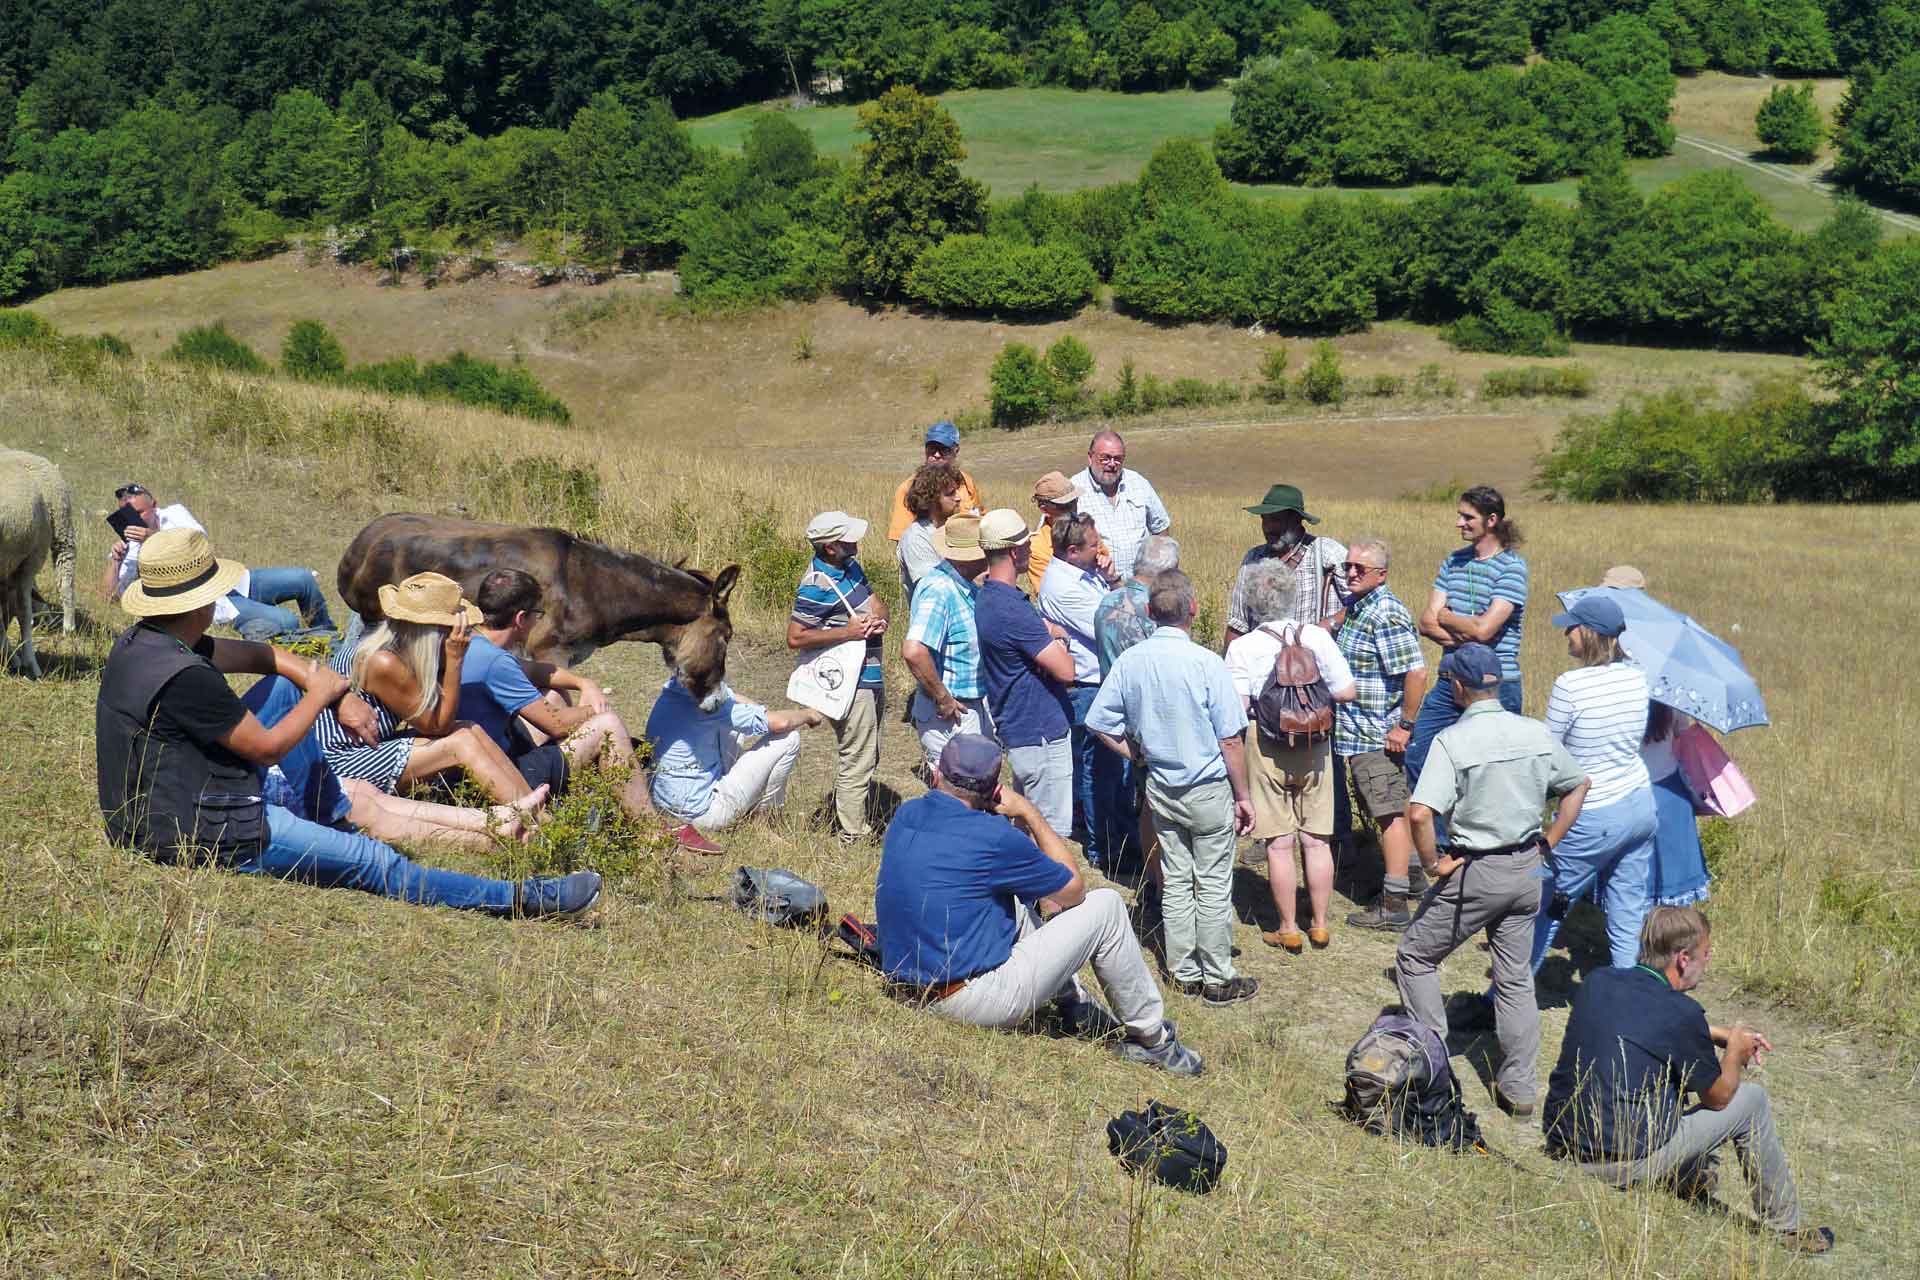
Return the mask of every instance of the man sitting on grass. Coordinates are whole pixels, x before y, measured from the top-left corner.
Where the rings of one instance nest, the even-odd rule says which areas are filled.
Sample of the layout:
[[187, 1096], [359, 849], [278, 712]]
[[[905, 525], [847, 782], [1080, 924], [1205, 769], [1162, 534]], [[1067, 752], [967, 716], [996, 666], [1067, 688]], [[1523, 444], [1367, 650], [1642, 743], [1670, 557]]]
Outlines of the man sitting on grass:
[[[1115, 1047], [1122, 1057], [1182, 1075], [1201, 1074], [1200, 1056], [1179, 1043], [1164, 1018], [1162, 998], [1134, 939], [1120, 894], [1108, 887], [1089, 892], [1066, 844], [1026, 798], [1000, 786], [1001, 748], [983, 735], [958, 733], [945, 742], [929, 793], [902, 805], [886, 832], [876, 891], [876, 913], [883, 965], [896, 994], [954, 1020], [1001, 1029], [1016, 1027], [1050, 999], [1071, 1031], [1100, 1036], [1117, 1029], [1108, 1011], [1090, 998], [1075, 976], [1089, 960], [1127, 1034]], [[1044, 924], [1036, 907], [1053, 914]]]
[[[1710, 922], [1694, 907], [1659, 907], [1650, 912], [1641, 929], [1639, 963], [1631, 968], [1601, 968], [1589, 974], [1577, 995], [1546, 1099], [1546, 1138], [1549, 1155], [1577, 1161], [1582, 1170], [1621, 1187], [1646, 1181], [1670, 1187], [1688, 1199], [1710, 1199], [1718, 1179], [1712, 1165], [1718, 1149], [1731, 1142], [1741, 1163], [1757, 1217], [1796, 1253], [1824, 1254], [1835, 1242], [1831, 1228], [1802, 1226], [1797, 1195], [1764, 1088], [1741, 1078], [1744, 1069], [1773, 1048], [1764, 1035], [1741, 1024], [1710, 1026], [1700, 1005], [1686, 994], [1703, 979], [1710, 959]], [[1698, 1094], [1699, 1106], [1683, 1110], [1682, 1097]]]

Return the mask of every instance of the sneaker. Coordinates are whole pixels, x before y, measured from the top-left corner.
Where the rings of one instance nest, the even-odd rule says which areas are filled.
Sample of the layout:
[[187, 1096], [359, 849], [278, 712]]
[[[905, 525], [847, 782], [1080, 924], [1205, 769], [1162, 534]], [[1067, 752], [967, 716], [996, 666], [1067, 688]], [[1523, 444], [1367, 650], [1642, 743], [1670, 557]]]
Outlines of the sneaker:
[[1131, 1040], [1120, 1041], [1115, 1047], [1115, 1053], [1131, 1062], [1164, 1070], [1172, 1074], [1184, 1076], [1200, 1076], [1205, 1069], [1200, 1055], [1182, 1044], [1169, 1031], [1157, 1046], [1150, 1047]]
[[681, 849], [705, 855], [718, 855], [724, 852], [723, 848], [709, 839], [690, 823], [674, 829], [671, 834], [677, 846]]
[[1174, 979], [1173, 984], [1176, 991], [1180, 994], [1191, 997], [1203, 997], [1207, 986], [1204, 980], [1182, 980]]
[[1091, 999], [1079, 1000], [1061, 998], [1052, 1002], [1053, 1019], [1063, 1035], [1071, 1038], [1102, 1040], [1124, 1033], [1125, 1027], [1115, 1015], [1099, 1002]]
[[1201, 995], [1206, 1004], [1216, 1006], [1224, 1006], [1251, 1000], [1256, 994], [1260, 985], [1258, 980], [1244, 975], [1238, 975], [1224, 982], [1206, 984]]
[[560, 918], [575, 916], [591, 908], [601, 895], [602, 878], [597, 872], [581, 871], [564, 876], [531, 878], [520, 883], [516, 891], [514, 913], [525, 918], [551, 917]]
[[1381, 930], [1403, 930], [1410, 924], [1411, 918], [1408, 896], [1383, 892], [1370, 908], [1365, 911], [1352, 913], [1346, 916], [1346, 922], [1350, 927]]
[[1529, 1119], [1535, 1114], [1536, 1104], [1532, 1101], [1519, 1102], [1511, 1099], [1496, 1086], [1493, 1090], [1493, 1099], [1497, 1108], [1514, 1119], [1521, 1120]]

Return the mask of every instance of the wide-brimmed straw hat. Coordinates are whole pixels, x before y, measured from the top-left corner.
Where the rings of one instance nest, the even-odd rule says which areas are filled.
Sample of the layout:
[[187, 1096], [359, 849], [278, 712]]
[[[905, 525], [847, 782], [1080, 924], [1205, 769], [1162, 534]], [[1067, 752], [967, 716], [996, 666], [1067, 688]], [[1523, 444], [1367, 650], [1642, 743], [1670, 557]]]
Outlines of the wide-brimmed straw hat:
[[975, 562], [985, 560], [986, 554], [981, 545], [980, 527], [982, 517], [954, 515], [940, 528], [933, 531], [932, 538], [935, 548], [944, 559], [961, 562]]
[[156, 532], [141, 543], [137, 579], [120, 595], [120, 608], [136, 618], [183, 615], [221, 598], [237, 587], [247, 572], [246, 566], [236, 561], [215, 558], [204, 532], [196, 528], [175, 528]]
[[484, 617], [476, 605], [463, 598], [459, 582], [439, 573], [426, 572], [411, 576], [399, 583], [380, 586], [378, 595], [382, 614], [388, 619], [430, 625], [451, 627], [463, 616], [470, 625], [478, 626]]

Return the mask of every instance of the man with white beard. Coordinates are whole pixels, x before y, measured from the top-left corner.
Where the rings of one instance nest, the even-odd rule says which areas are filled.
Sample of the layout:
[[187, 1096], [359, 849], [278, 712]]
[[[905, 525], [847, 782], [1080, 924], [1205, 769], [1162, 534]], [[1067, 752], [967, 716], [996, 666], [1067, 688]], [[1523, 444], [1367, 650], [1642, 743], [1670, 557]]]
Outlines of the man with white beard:
[[1262, 501], [1244, 509], [1260, 517], [1264, 541], [1248, 551], [1239, 569], [1229, 602], [1224, 649], [1263, 621], [1250, 616], [1245, 585], [1250, 567], [1270, 559], [1278, 559], [1294, 571], [1296, 581], [1295, 606], [1287, 618], [1277, 620], [1322, 625], [1343, 607], [1347, 585], [1344, 566], [1347, 553], [1345, 546], [1332, 538], [1307, 533], [1306, 526], [1320, 521], [1305, 510], [1303, 493], [1296, 485], [1278, 484], [1271, 487]]

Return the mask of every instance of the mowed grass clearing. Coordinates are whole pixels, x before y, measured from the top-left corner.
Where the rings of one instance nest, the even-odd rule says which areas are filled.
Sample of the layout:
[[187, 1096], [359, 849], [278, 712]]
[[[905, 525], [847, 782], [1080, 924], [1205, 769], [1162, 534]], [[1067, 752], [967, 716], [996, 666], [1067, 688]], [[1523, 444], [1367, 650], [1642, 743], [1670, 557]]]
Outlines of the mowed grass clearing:
[[[1912, 804], [1912, 683], [1887, 679], [1881, 655], [1905, 602], [1876, 585], [1920, 576], [1920, 512], [1913, 508], [1650, 509], [1518, 505], [1534, 579], [1524, 655], [1533, 710], [1562, 666], [1549, 595], [1625, 558], [1747, 651], [1777, 722], [1732, 742], [1764, 797], [1721, 867], [1714, 898], [1716, 974], [1701, 994], [1716, 1018], [1755, 1020], [1779, 1046], [1764, 1071], [1811, 1218], [1839, 1228], [1842, 1250], [1824, 1264], [1794, 1262], [1726, 1217], [1600, 1187], [1541, 1157], [1538, 1134], [1495, 1113], [1480, 1082], [1486, 1042], [1464, 1043], [1469, 1103], [1511, 1163], [1455, 1158], [1369, 1138], [1330, 1113], [1345, 1049], [1384, 1002], [1391, 940], [1337, 929], [1332, 950], [1291, 960], [1258, 944], [1264, 883], [1241, 874], [1243, 965], [1266, 985], [1254, 1005], [1215, 1011], [1177, 1000], [1169, 1010], [1210, 1065], [1201, 1081], [1176, 1081], [1123, 1065], [1090, 1046], [952, 1027], [891, 1003], [868, 978], [796, 935], [762, 929], [710, 901], [735, 863], [789, 866], [826, 886], [836, 910], [869, 911], [877, 847], [842, 848], [806, 822], [828, 786], [830, 739], [808, 738], [788, 820], [733, 835], [727, 858], [616, 882], [595, 929], [504, 924], [332, 892], [161, 868], [103, 846], [94, 805], [90, 720], [102, 635], [50, 641], [62, 674], [39, 683], [0, 677], [0, 830], [11, 864], [0, 884], [0, 1030], [10, 1049], [0, 1087], [0, 1270], [10, 1274], [823, 1275], [1353, 1275], [1405, 1270], [1436, 1276], [1908, 1275], [1920, 1209], [1914, 984]], [[80, 493], [86, 612], [119, 623], [90, 585], [106, 543], [98, 496], [133, 473], [205, 519], [222, 554], [322, 570], [366, 517], [386, 509], [466, 509], [545, 519], [532, 495], [475, 489], [474, 456], [503, 448], [598, 468], [605, 495], [595, 527], [611, 539], [710, 567], [746, 555], [731, 680], [747, 694], [776, 700], [785, 672], [781, 546], [755, 542], [759, 520], [790, 536], [819, 505], [879, 514], [891, 477], [809, 461], [744, 458], [378, 398], [139, 366], [81, 377], [19, 354], [0, 357], [0, 440], [55, 455]], [[1232, 1148], [1226, 1183], [1207, 1200], [1130, 1186], [1104, 1153], [1104, 1120], [1151, 1097], [1197, 1110]], [[1396, 544], [1394, 582], [1412, 599], [1452, 539], [1449, 501], [1380, 501], [1329, 490], [1310, 496], [1329, 533], [1382, 532]], [[1176, 498], [1175, 526], [1215, 627], [1232, 566], [1254, 534], [1237, 489]], [[637, 726], [664, 672], [656, 650], [615, 645], [589, 666]], [[1563, 1028], [1570, 970], [1556, 957], [1543, 984], [1547, 1069]], [[889, 714], [881, 782], [911, 796], [912, 741]], [[323, 435], [341, 413], [372, 414], [395, 457]], [[1446, 969], [1449, 990], [1479, 990], [1485, 957], [1466, 946]], [[1248, 456], [1249, 482], [1285, 478], [1285, 456]], [[1596, 955], [1590, 926], [1575, 937], [1583, 963]], [[1722, 1195], [1744, 1204], [1730, 1161]], [[890, 651], [894, 705], [906, 686]], [[868, 559], [885, 588], [885, 549]]]

